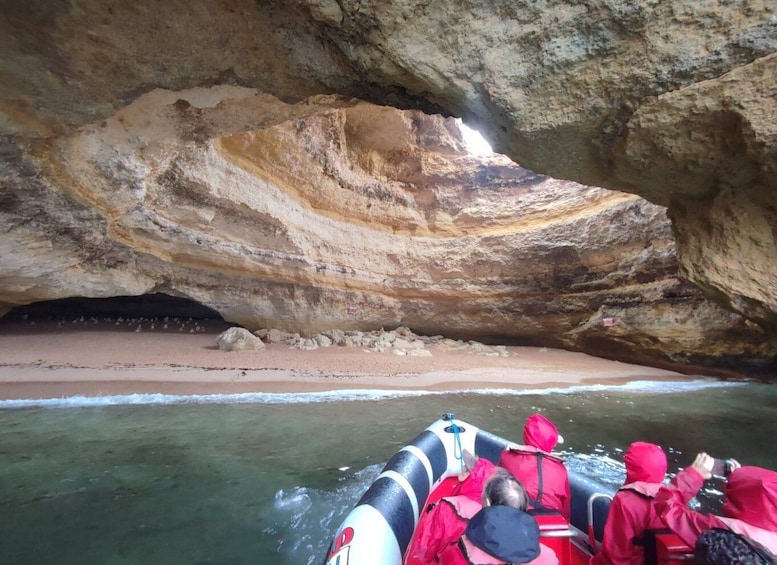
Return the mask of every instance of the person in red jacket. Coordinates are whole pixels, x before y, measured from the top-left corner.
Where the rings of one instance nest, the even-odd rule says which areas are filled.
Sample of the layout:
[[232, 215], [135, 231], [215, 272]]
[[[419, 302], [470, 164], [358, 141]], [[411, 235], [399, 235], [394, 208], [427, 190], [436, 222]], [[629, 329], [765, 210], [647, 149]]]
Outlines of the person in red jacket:
[[610, 506], [605, 526], [601, 550], [589, 561], [590, 565], [642, 565], [644, 561], [644, 532], [649, 529], [662, 529], [664, 525], [654, 507], [653, 500], [663, 481], [667, 470], [667, 456], [660, 446], [645, 442], [634, 442], [628, 448], [624, 458], [626, 477], [624, 484], [615, 495]]
[[[414, 557], [425, 563], [435, 563], [437, 557], [445, 547], [459, 538], [463, 533], [470, 517], [482, 508], [487, 485], [494, 474], [496, 466], [486, 458], [478, 458], [464, 451], [465, 470], [458, 478], [458, 482], [451, 490], [451, 495], [443, 498], [432, 506], [426, 509], [427, 514], [419, 523], [413, 542]], [[525, 493], [521, 487], [517, 491], [517, 499], [512, 503], [518, 507], [526, 504]]]
[[722, 517], [690, 510], [685, 504], [698, 493], [705, 479], [711, 479], [715, 460], [706, 453], [699, 453], [691, 466], [684, 469], [667, 485], [662, 486], [655, 498], [655, 507], [665, 524], [669, 528], [688, 545], [693, 548], [699, 535], [704, 531], [714, 528], [729, 529], [756, 541], [773, 553], [777, 553], [777, 472], [754, 466], [740, 466], [738, 462], [730, 459], [733, 469], [727, 478], [724, 489], [725, 499], [722, 509]]
[[570, 517], [570, 488], [567, 470], [562, 460], [550, 453], [558, 443], [563, 441], [555, 425], [545, 417], [539, 414], [534, 414], [528, 418], [525, 424], [523, 437], [525, 445], [510, 446], [502, 452], [498, 465], [510, 471], [524, 486], [529, 496], [529, 508], [541, 510], [546, 509], [559, 511], [567, 521]]
[[432, 508], [419, 524], [413, 545], [416, 549], [413, 556], [414, 562], [445, 565], [466, 565], [476, 563], [486, 565], [498, 565], [508, 563], [531, 563], [535, 565], [557, 565], [558, 560], [553, 551], [539, 543], [539, 527], [534, 519], [523, 511], [527, 503], [526, 492], [517, 480], [504, 469], [495, 469], [490, 462], [475, 466], [470, 477], [486, 469], [491, 465], [492, 473], [482, 490], [482, 504], [471, 499], [466, 493], [443, 498]]
[[485, 458], [480, 458], [470, 453], [465, 448], [463, 455], [465, 470], [458, 478], [458, 482], [451, 490], [451, 496], [463, 495], [481, 504], [485, 485], [492, 476], [496, 468], [492, 462]]

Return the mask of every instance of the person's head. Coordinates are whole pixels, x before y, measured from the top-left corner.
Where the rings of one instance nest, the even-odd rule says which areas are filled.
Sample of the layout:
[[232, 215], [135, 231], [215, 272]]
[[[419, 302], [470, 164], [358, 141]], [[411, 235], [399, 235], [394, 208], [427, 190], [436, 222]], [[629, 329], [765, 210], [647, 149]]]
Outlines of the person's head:
[[492, 475], [485, 484], [483, 488], [482, 500], [483, 506], [495, 506], [499, 505], [508, 506], [523, 511], [527, 508], [528, 502], [528, 497], [526, 491], [521, 483], [511, 474], [503, 468], [497, 467]]
[[624, 458], [626, 469], [626, 484], [637, 482], [661, 483], [664, 479], [667, 471], [667, 458], [663, 449], [658, 445], [651, 443], [638, 441], [631, 444], [628, 448]]
[[524, 444], [534, 447], [542, 451], [548, 452], [552, 451], [555, 446], [562, 441], [555, 425], [547, 418], [539, 414], [534, 414], [528, 418], [525, 424], [523, 434]]
[[493, 556], [509, 563], [521, 564], [533, 562], [541, 553], [539, 525], [533, 517], [523, 511], [502, 505], [486, 506], [476, 513], [468, 522], [461, 548], [471, 563], [493, 562]]
[[738, 519], [758, 527], [777, 532], [777, 472], [754, 466], [744, 466], [734, 470], [729, 476], [724, 489], [726, 498], [722, 508], [723, 515], [732, 518]]

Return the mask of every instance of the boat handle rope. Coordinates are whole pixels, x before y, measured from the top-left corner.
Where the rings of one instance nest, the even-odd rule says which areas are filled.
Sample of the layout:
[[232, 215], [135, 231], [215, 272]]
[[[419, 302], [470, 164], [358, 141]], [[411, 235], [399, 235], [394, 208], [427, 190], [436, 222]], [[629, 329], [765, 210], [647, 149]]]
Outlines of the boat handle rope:
[[463, 456], [463, 451], [460, 434], [465, 429], [458, 426], [453, 420], [455, 414], [449, 413], [443, 414], [443, 420], [451, 422], [451, 425], [445, 429], [446, 432], [454, 434], [454, 455], [455, 459], [459, 460], [461, 465], [461, 472], [465, 472], [465, 464]]
[[456, 424], [452, 423], [451, 427], [453, 428], [454, 437], [455, 441], [454, 446], [454, 457], [460, 461], [462, 474], [465, 470], [465, 466], [463, 458], [463, 452], [461, 442], [460, 433], [461, 429]]

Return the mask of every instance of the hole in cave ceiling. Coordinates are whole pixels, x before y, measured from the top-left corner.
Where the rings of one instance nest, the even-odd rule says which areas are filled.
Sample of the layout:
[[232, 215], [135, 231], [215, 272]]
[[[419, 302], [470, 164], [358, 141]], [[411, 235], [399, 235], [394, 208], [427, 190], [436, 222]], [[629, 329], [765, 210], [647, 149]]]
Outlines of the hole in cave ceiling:
[[470, 154], [481, 156], [489, 156], [494, 154], [490, 144], [485, 139], [478, 131], [466, 125], [460, 118], [456, 120], [462, 135], [465, 144]]

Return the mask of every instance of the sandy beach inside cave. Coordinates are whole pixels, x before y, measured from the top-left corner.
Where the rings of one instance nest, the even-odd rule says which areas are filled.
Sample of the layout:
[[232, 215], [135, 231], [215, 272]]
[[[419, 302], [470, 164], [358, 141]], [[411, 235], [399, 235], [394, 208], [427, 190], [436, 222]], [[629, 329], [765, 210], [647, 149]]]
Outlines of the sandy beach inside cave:
[[690, 378], [675, 372], [603, 359], [562, 350], [511, 346], [507, 357], [496, 357], [470, 351], [451, 350], [441, 346], [428, 346], [431, 357], [400, 356], [389, 350], [376, 352], [360, 347], [329, 347], [308, 351], [296, 349], [284, 344], [271, 344], [261, 351], [222, 352], [216, 347], [215, 338], [226, 326], [216, 323], [191, 322], [190, 327], [129, 329], [106, 323], [45, 323], [15, 322], [0, 324], [0, 399], [24, 399], [55, 398], [79, 395], [92, 396], [139, 393], [202, 394], [256, 392], [306, 392], [353, 389], [454, 390], [497, 388], [515, 389], [557, 387], [591, 384], [620, 384], [636, 380], [686, 380]]

